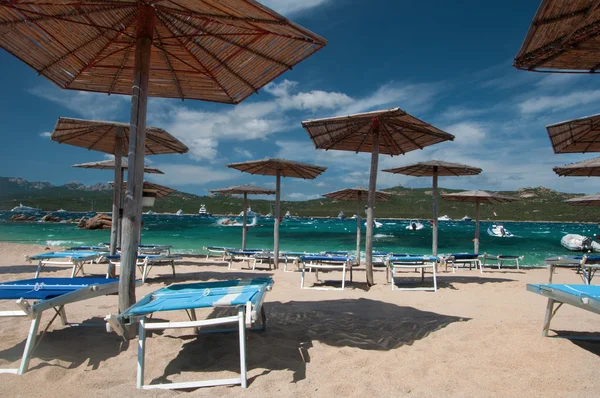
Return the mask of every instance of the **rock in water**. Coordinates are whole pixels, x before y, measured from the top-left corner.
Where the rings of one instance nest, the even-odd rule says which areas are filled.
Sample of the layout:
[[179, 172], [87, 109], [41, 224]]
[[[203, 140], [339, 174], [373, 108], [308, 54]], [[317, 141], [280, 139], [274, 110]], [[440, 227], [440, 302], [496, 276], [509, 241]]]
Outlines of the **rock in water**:
[[83, 217], [79, 223], [77, 227], [91, 230], [104, 229], [110, 229], [112, 224], [112, 218], [105, 214], [98, 214], [86, 221]]
[[42, 217], [41, 220], [43, 222], [60, 222], [61, 220], [61, 218], [57, 216], [55, 216], [49, 213]]

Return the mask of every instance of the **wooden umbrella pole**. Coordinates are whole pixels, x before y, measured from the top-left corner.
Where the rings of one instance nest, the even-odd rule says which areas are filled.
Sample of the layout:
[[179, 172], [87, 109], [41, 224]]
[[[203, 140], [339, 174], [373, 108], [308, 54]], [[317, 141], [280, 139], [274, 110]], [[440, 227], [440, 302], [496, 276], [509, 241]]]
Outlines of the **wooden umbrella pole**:
[[360, 214], [361, 202], [361, 192], [358, 192], [357, 209], [356, 217], [357, 219], [357, 235], [356, 239], [357, 239], [356, 253], [357, 261], [357, 265], [360, 265], [360, 252], [361, 230], [360, 226], [361, 218]]
[[[114, 154], [115, 158], [113, 195], [112, 212], [111, 232], [110, 239], [110, 254], [112, 255], [116, 254], [117, 248], [120, 243], [118, 239], [120, 224], [121, 193], [122, 187], [122, 165], [123, 143], [123, 128], [119, 127], [117, 129], [115, 141], [115, 149]], [[112, 267], [110, 267], [109, 276], [113, 277], [114, 275]]]
[[244, 204], [243, 213], [243, 223], [242, 242], [242, 250], [246, 250], [246, 238], [247, 218], [247, 193], [244, 193], [244, 197], [243, 206]]
[[475, 229], [474, 248], [474, 252], [475, 254], [479, 254], [479, 247], [480, 227], [480, 202], [476, 202], [476, 224]]
[[438, 182], [437, 167], [438, 166], [434, 167], [432, 196], [433, 194], [433, 203], [432, 236], [432, 255], [437, 257], [438, 251]]
[[280, 172], [278, 168], [276, 176], [276, 205], [275, 209], [274, 232], [274, 259], [275, 269], [279, 268], [278, 267], [279, 253], [279, 236], [280, 214], [280, 189], [281, 191], [280, 182], [281, 177]]
[[374, 285], [373, 269], [372, 262], [373, 240], [374, 216], [374, 207], [376, 191], [376, 183], [378, 167], [379, 147], [379, 137], [377, 133], [372, 134], [372, 151], [368, 198], [367, 203], [367, 221], [365, 246], [366, 270], [367, 283], [370, 287]]
[[[123, 221], [123, 239], [119, 287], [119, 312], [123, 311], [135, 303], [135, 280], [137, 255], [141, 226], [145, 143], [148, 90], [150, 62], [154, 23], [154, 12], [151, 6], [139, 5], [136, 35], [136, 42], [130, 123], [127, 190], [125, 198]], [[134, 338], [135, 325], [128, 329], [127, 338]]]
[[121, 182], [121, 192], [118, 205], [118, 213], [117, 215], [118, 219], [117, 242], [117, 247], [122, 247], [122, 222], [123, 210], [124, 196], [124, 192], [125, 188], [123, 183], [124, 179], [124, 170], [121, 166], [119, 178]]

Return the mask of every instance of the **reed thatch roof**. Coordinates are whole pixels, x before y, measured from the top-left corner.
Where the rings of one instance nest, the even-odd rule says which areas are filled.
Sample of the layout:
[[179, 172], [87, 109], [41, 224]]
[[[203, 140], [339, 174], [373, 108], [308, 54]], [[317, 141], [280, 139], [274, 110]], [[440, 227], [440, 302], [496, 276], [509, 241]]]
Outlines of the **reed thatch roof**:
[[[115, 170], [115, 159], [101, 161], [76, 164], [71, 167], [77, 168], [96, 169]], [[150, 174], [165, 174], [161, 170], [145, 165], [144, 168], [144, 172]], [[128, 165], [128, 158], [125, 157], [121, 159], [121, 168], [127, 171]]]
[[600, 206], [600, 196], [599, 194], [596, 194], [592, 195], [588, 195], [580, 197], [569, 199], [565, 201], [567, 203], [572, 206]]
[[281, 177], [292, 177], [306, 179], [314, 179], [326, 170], [326, 168], [319, 166], [283, 159], [272, 158], [270, 159], [257, 160], [228, 164], [227, 167], [228, 167], [252, 174], [276, 176], [278, 169]]
[[[367, 200], [369, 189], [364, 187], [354, 187], [340, 190], [324, 194], [322, 196], [335, 200], [339, 200], [358, 201], [358, 200], [365, 201]], [[388, 193], [383, 191], [376, 191], [376, 201], [382, 202], [388, 200], [392, 195]]]
[[445, 141], [453, 140], [454, 136], [436, 128], [422, 121], [398, 108], [383, 110], [344, 116], [303, 121], [302, 125], [306, 130], [317, 149], [329, 149], [372, 153], [372, 141], [369, 136], [377, 132], [380, 136], [379, 145], [379, 154], [398, 155]]
[[[115, 154], [116, 137], [119, 129], [122, 129], [124, 134], [123, 145], [123, 154], [128, 154], [130, 124], [110, 121], [96, 121], [61, 117], [59, 118], [50, 139], [58, 142], [98, 151], [110, 154]], [[188, 152], [188, 147], [181, 142], [176, 138], [164, 130], [156, 127], [147, 127], [146, 131], [145, 150], [145, 155], [184, 153]]]
[[[175, 192], [176, 192], [176, 190], [159, 184], [153, 183], [146, 181], [144, 181], [143, 186], [143, 190], [152, 190], [157, 191], [156, 199], [162, 198]], [[127, 182], [123, 182], [123, 189], [126, 190], [127, 184]], [[115, 182], [110, 182], [110, 185], [113, 186]]]
[[552, 146], [555, 153], [577, 153], [600, 152], [600, 114], [582, 118], [570, 120], [547, 126], [547, 129]]
[[324, 46], [326, 40], [253, 0], [178, 0], [162, 1], [116, 0], [70, 1], [14, 0], [0, 2], [0, 46], [64, 89], [132, 95], [132, 87], [138, 15], [154, 20], [148, 95], [156, 97], [194, 99], [235, 104], [241, 101]]
[[412, 176], [421, 177], [437, 175], [438, 176], [456, 176], [477, 175], [481, 173], [483, 169], [461, 164], [432, 160], [434, 161], [421, 162], [401, 167], [383, 170], [381, 171], [397, 174], [402, 174]]
[[565, 71], [587, 73], [596, 73], [600, 67], [600, 2], [596, 0], [543, 0], [533, 20], [523, 44], [514, 61], [514, 66], [520, 69], [547, 72]]
[[596, 158], [587, 160], [558, 167], [553, 168], [554, 172], [560, 176], [596, 177], [600, 176], [600, 158]]
[[236, 186], [233, 186], [225, 188], [209, 190], [213, 193], [230, 194], [253, 194], [258, 195], [265, 194], [269, 195], [277, 193], [276, 191], [271, 189], [250, 185], [240, 185]]
[[492, 204], [505, 203], [511, 202], [520, 200], [518, 198], [502, 195], [495, 193], [491, 193], [486, 191], [476, 190], [466, 191], [457, 193], [447, 194], [442, 194], [442, 198], [447, 201], [470, 202], [475, 202]]

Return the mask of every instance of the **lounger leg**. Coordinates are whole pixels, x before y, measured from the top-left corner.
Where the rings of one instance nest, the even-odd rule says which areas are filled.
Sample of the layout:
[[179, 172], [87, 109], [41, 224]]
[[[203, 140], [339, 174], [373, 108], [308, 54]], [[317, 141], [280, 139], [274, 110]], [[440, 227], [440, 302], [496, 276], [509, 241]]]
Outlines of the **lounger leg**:
[[554, 269], [554, 265], [552, 264], [550, 264], [548, 268], [549, 268], [549, 284], [552, 284]]
[[232, 270], [232, 268], [233, 258], [230, 258], [229, 263], [228, 270]]
[[554, 306], [555, 302], [556, 301], [552, 299], [548, 299], [547, 307], [545, 317], [542, 336], [547, 337], [548, 335], [549, 330], [550, 326], [550, 323], [554, 314], [553, 313]]
[[63, 305], [58, 308], [59, 317], [60, 315], [62, 325], [65, 326], [68, 324], [65, 307], [64, 305]]
[[301, 284], [300, 288], [303, 289], [304, 287], [305, 271], [305, 267], [306, 269], [304, 262], [302, 267], [301, 274]]
[[342, 289], [343, 291], [345, 287], [346, 271], [346, 264], [344, 264], [342, 270]]
[[138, 350], [138, 356], [137, 379], [137, 388], [140, 389], [143, 387], [144, 381], [144, 376], [145, 354], [145, 341], [146, 335], [145, 324], [146, 322], [144, 317], [140, 319], [139, 324]]
[[433, 272], [433, 276], [434, 292], [437, 291], [437, 287], [436, 270], [436, 264], [434, 264], [434, 266], [432, 268]]
[[175, 269], [174, 260], [172, 260], [171, 263], [172, 270], [173, 276], [174, 279], [176, 276]]
[[517, 270], [520, 270], [520, 267], [519, 258], [516, 259]]
[[395, 289], [395, 269], [392, 263], [390, 270], [390, 274], [391, 286], [392, 291], [396, 290]]
[[39, 274], [43, 265], [42, 261], [41, 259], [38, 263], [38, 266], [35, 274], [35, 278], [38, 278], [39, 276]]
[[239, 326], [239, 333], [240, 355], [240, 370], [241, 388], [247, 388], [247, 380], [246, 357], [246, 339], [245, 337], [244, 306], [240, 306], [238, 310]]
[[39, 325], [41, 318], [41, 313], [37, 313], [35, 318], [32, 322], [30, 328], [23, 355], [20, 366], [18, 371], [18, 375], [22, 375], [28, 370], [30, 358], [34, 348], [37, 336]]

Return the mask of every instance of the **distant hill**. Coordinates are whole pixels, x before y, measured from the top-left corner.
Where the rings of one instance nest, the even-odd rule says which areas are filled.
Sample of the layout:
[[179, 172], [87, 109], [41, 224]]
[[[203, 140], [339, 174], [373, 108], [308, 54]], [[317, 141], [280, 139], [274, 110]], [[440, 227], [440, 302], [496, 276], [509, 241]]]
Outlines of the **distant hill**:
[[[98, 184], [91, 186], [85, 186], [75, 181], [61, 186], [55, 186], [47, 182], [31, 182], [18, 178], [0, 177], [0, 210], [9, 210], [21, 203], [27, 206], [39, 207], [46, 211], [55, 211], [62, 208], [72, 211], [111, 211], [112, 189], [106, 184]], [[520, 198], [518, 202], [500, 205], [481, 205], [481, 220], [562, 221], [575, 221], [600, 222], [599, 210], [588, 207], [576, 207], [565, 205], [564, 200], [581, 195], [562, 193], [543, 187], [523, 188], [516, 191], [504, 191], [499, 193]], [[376, 216], [382, 218], [408, 218], [431, 219], [432, 193], [431, 188], [407, 188], [399, 186], [384, 190], [392, 193], [391, 199], [384, 203], [377, 203]], [[179, 191], [156, 201], [153, 212], [175, 212], [180, 209], [187, 213], [197, 213], [200, 205], [205, 204], [208, 210], [214, 214], [238, 214], [242, 209], [242, 198], [223, 195], [199, 196]], [[356, 213], [356, 203], [321, 198], [307, 201], [282, 202], [282, 215], [289, 210], [293, 215], [302, 216], [335, 217], [342, 209], [348, 217]], [[474, 217], [474, 204], [440, 201], [439, 206], [439, 215], [446, 214], [455, 220], [467, 215]], [[270, 212], [269, 200], [249, 200], [250, 205], [254, 211], [265, 214]], [[459, 190], [442, 189], [439, 192], [458, 192]]]

